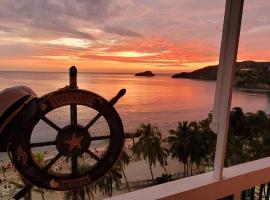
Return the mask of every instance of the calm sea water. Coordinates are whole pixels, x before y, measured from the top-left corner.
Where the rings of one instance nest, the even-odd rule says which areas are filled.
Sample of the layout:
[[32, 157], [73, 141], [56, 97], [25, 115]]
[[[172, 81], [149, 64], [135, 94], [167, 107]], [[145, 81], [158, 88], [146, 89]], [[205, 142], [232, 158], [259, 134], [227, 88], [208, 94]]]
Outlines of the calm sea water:
[[[167, 75], [162, 75], [150, 78], [144, 77], [136, 77], [131, 74], [104, 74], [78, 73], [78, 84], [80, 88], [92, 91], [99, 94], [109, 100], [116, 95], [121, 88], [127, 88], [127, 93], [115, 106], [123, 121], [125, 131], [135, 131], [140, 124], [150, 122], [159, 127], [163, 134], [167, 134], [169, 129], [175, 128], [178, 121], [189, 120], [200, 120], [206, 118], [208, 113], [212, 110], [213, 106], [215, 87], [215, 81], [201, 81], [185, 79], [172, 79]], [[40, 96], [63, 87], [68, 84], [68, 73], [28, 72], [0, 72], [0, 90], [9, 87], [19, 85], [25, 85], [30, 87]], [[232, 107], [239, 106], [247, 112], [254, 112], [258, 110], [263, 110], [270, 114], [270, 93], [265, 91], [258, 91], [234, 89]], [[67, 113], [64, 109], [60, 110], [50, 115], [62, 125]], [[90, 112], [83, 108], [79, 110], [80, 120], [84, 123], [91, 119]]]
[[[146, 123], [151, 122], [153, 125], [158, 126], [164, 136], [168, 135], [168, 130], [176, 127], [177, 122], [187, 120], [189, 121], [205, 119], [213, 107], [215, 85], [215, 81], [201, 81], [185, 79], [172, 79], [167, 75], [163, 75], [150, 78], [144, 77], [136, 77], [131, 74], [104, 74], [78, 73], [78, 83], [80, 88], [90, 90], [103, 96], [108, 100], [115, 96], [120, 89], [127, 88], [127, 93], [115, 106], [122, 119], [124, 126], [125, 132], [134, 132], [141, 123]], [[49, 73], [27, 72], [0, 72], [0, 90], [9, 87], [19, 85], [25, 85], [30, 87], [40, 96], [63, 87], [68, 84], [68, 73]], [[238, 106], [242, 107], [245, 112], [255, 112], [258, 110], [263, 110], [270, 114], [270, 93], [265, 91], [255, 91], [234, 89], [232, 107]], [[57, 132], [42, 121], [40, 121], [35, 128], [31, 139], [33, 142], [38, 141], [46, 141], [55, 140]], [[144, 170], [148, 166], [142, 161], [140, 162], [135, 162], [126, 169], [129, 179], [134, 180], [150, 178], [149, 173]], [[47, 117], [62, 127], [69, 124], [69, 107], [63, 107], [50, 112]], [[78, 107], [78, 122], [83, 125], [90, 121], [96, 113], [85, 107]], [[100, 135], [108, 133], [108, 127], [104, 119], [101, 118], [90, 130], [91, 134], [98, 134]], [[169, 160], [168, 169], [170, 173], [174, 173], [180, 170], [178, 161]], [[49, 151], [48, 157], [56, 154], [57, 152], [54, 146], [37, 148], [31, 151]], [[95, 144], [91, 143], [91, 148], [96, 149], [106, 149], [107, 142], [97, 140]], [[0, 153], [0, 160], [7, 160], [7, 153]], [[154, 173], [159, 175], [163, 169], [156, 167]]]

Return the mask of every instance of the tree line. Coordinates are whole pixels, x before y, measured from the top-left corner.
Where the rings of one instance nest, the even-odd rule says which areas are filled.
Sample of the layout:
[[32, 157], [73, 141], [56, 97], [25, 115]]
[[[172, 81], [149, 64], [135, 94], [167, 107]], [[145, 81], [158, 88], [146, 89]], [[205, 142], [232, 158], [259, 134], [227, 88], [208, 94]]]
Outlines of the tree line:
[[[101, 179], [93, 185], [82, 189], [82, 192], [88, 193], [88, 199], [93, 198], [93, 191], [96, 191], [97, 189], [105, 195], [112, 196], [114, 186], [119, 189], [121, 188], [121, 178], [120, 173], [124, 176], [128, 190], [131, 191], [128, 182], [128, 178], [123, 170], [130, 162], [130, 155], [143, 159], [147, 162], [152, 180], [154, 180], [153, 168], [158, 164], [164, 169], [164, 173], [161, 177], [157, 177], [158, 180], [162, 177], [171, 177], [166, 168], [168, 158], [177, 159], [184, 167], [183, 173], [184, 177], [190, 176], [196, 173], [204, 172], [208, 169], [213, 168], [216, 140], [216, 134], [212, 132], [209, 126], [212, 119], [212, 113], [209, 113], [207, 118], [198, 122], [194, 121], [190, 122], [186, 121], [179, 122], [175, 128], [170, 130], [167, 137], [162, 137], [163, 135], [159, 129], [150, 123], [140, 125], [136, 132], [141, 135], [132, 147], [132, 155], [124, 151], [115, 167]], [[263, 111], [259, 111], [256, 113], [244, 113], [240, 107], [231, 109], [228, 133], [227, 148], [225, 159], [225, 166], [227, 167], [241, 163], [269, 156], [270, 154], [270, 116]]]

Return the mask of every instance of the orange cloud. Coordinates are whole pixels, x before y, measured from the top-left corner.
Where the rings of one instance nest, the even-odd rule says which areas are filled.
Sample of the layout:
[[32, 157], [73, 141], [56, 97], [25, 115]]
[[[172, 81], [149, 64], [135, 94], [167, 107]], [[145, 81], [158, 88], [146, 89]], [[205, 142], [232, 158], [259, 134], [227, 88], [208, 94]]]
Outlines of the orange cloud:
[[[132, 1], [119, 0], [113, 1], [108, 0], [98, 1], [83, 1], [79, 3], [68, 3], [64, 1], [55, 3], [54, 1], [35, 2], [35, 6], [29, 1], [23, 1], [9, 0], [2, 3], [0, 7], [0, 70], [39, 70], [43, 71], [48, 69], [58, 71], [69, 65], [80, 65], [84, 71], [137, 71], [143, 69], [158, 71], [190, 71], [204, 66], [208, 64], [216, 64], [218, 60], [225, 1], [217, 1], [213, 0], [201, 1], [192, 0], [175, 2], [160, 0], [151, 1], [141, 0], [139, 4]], [[242, 31], [238, 59], [243, 60], [269, 60], [270, 52], [268, 39], [270, 30], [268, 13], [269, 5], [265, 0], [258, 0], [254, 2], [248, 2], [244, 11]]]

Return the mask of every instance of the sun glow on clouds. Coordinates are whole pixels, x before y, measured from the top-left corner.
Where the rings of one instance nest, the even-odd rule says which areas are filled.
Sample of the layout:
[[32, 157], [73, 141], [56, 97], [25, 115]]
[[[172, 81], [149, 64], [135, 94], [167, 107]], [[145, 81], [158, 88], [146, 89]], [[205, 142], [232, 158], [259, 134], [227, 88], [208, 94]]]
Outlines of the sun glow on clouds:
[[21, 37], [14, 37], [4, 36], [0, 36], [0, 46], [1, 44], [5, 44], [16, 43], [14, 42], [19, 43], [31, 43], [35, 41], [30, 40], [32, 39]]
[[16, 37], [4, 37], [0, 38], [0, 44], [15, 43], [24, 43], [40, 45], [45, 44], [54, 45], [58, 45], [71, 47], [80, 48], [86, 48], [91, 47], [94, 43], [93, 41], [88, 39], [72, 38], [61, 38], [53, 40], [35, 40], [30, 38]]
[[80, 60], [80, 58], [76, 56], [68, 55], [57, 55], [53, 56], [53, 55], [51, 56], [32, 56], [35, 58], [45, 59], [52, 60]]
[[132, 51], [121, 51], [119, 52], [113, 52], [100, 54], [100, 55], [111, 56], [124, 57], [129, 58], [133, 58], [144, 57], [158, 55], [155, 53], [140, 52]]
[[84, 39], [74, 38], [62, 38], [58, 39], [49, 41], [47, 41], [44, 43], [55, 45], [62, 45], [66, 46], [82, 48], [86, 48], [90, 47], [93, 43], [93, 41]]
[[[139, 4], [134, 0], [122, 0], [82, 1], [76, 2], [49, 0], [51, 1], [40, 1], [30, 0], [26, 1], [8, 0], [2, 0], [0, 8], [0, 70], [8, 70], [12, 67], [22, 70], [44, 70], [42, 66], [57, 66], [55, 70], [68, 65], [77, 65], [87, 71], [109, 71], [136, 72], [140, 70], [167, 71], [189, 71], [217, 63], [219, 52], [225, 1], [208, 0], [202, 1], [193, 0], [183, 1], [171, 1], [157, 0], [153, 1], [141, 0]], [[238, 59], [245, 60], [249, 59], [256, 60], [269, 60], [270, 55], [269, 42], [269, 14], [270, 2], [263, 0], [247, 2], [248, 10], [244, 11], [242, 31]]]

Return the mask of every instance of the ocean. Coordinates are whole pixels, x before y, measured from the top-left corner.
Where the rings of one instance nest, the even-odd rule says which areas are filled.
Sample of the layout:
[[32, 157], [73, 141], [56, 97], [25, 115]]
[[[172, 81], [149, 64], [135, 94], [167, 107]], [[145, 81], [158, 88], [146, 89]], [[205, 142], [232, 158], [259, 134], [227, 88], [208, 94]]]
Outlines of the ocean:
[[[130, 132], [134, 132], [141, 123], [151, 123], [156, 126], [166, 135], [170, 129], [175, 128], [179, 121], [198, 121], [206, 118], [208, 114], [213, 108], [215, 88], [215, 81], [206, 81], [186, 79], [171, 79], [170, 75], [162, 74], [151, 78], [145, 77], [136, 77], [132, 74], [78, 73], [78, 84], [79, 88], [92, 91], [104, 97], [108, 100], [115, 96], [120, 89], [125, 88], [127, 91], [126, 95], [119, 100], [115, 107], [122, 119], [125, 131]], [[67, 85], [69, 80], [68, 73], [52, 72], [0, 72], [0, 90], [10, 87], [20, 85], [24, 85], [31, 88], [40, 96], [58, 89]], [[236, 89], [236, 87], [233, 91], [232, 107], [241, 106], [245, 112], [255, 112], [259, 109], [270, 113], [270, 92], [265, 91]], [[88, 111], [83, 109], [79, 109], [79, 117], [83, 124], [91, 118]], [[55, 118], [61, 125], [61, 119], [63, 122], [66, 112], [60, 108], [58, 113], [54, 113]]]
[[[157, 126], [164, 136], [168, 135], [169, 130], [175, 128], [179, 121], [198, 121], [207, 118], [208, 114], [213, 108], [215, 88], [215, 81], [205, 81], [185, 79], [173, 79], [167, 74], [162, 74], [151, 78], [145, 77], [136, 77], [132, 74], [81, 73], [78, 73], [78, 84], [79, 88], [92, 91], [104, 97], [108, 100], [115, 96], [120, 89], [124, 88], [128, 91], [125, 96], [121, 98], [115, 106], [123, 122], [125, 132], [135, 132], [138, 127], [143, 123], [151, 123], [155, 126]], [[25, 85], [30, 87], [36, 92], [39, 97], [68, 85], [69, 80], [68, 73], [40, 72], [0, 72], [0, 90], [10, 87], [20, 85]], [[270, 92], [265, 91], [236, 89], [236, 87], [233, 91], [232, 107], [241, 106], [245, 112], [255, 112], [260, 109], [270, 114]], [[56, 131], [41, 120], [35, 128], [30, 142], [37, 142], [54, 140], [56, 135]], [[61, 127], [69, 124], [69, 107], [63, 107], [55, 110], [46, 116]], [[139, 165], [145, 166], [144, 161], [140, 161], [139, 163], [135, 162], [126, 169], [131, 180], [139, 180], [149, 176], [149, 172], [139, 173], [143, 167], [133, 167]], [[92, 110], [82, 106], [78, 108], [78, 122], [83, 125], [89, 122], [96, 113]], [[101, 118], [97, 122], [90, 130], [90, 134], [105, 134], [109, 131], [105, 120]], [[178, 162], [169, 160], [168, 170], [172, 173], [180, 169]], [[55, 147], [49, 146], [50, 147], [32, 149], [33, 152], [50, 150], [47, 158], [56, 153]], [[107, 142], [98, 141], [94, 144], [91, 143], [90, 148], [106, 149]], [[7, 160], [7, 153], [0, 153], [0, 160]], [[158, 168], [153, 171], [157, 174], [163, 170]], [[138, 173], [134, 173], [138, 169]]]

